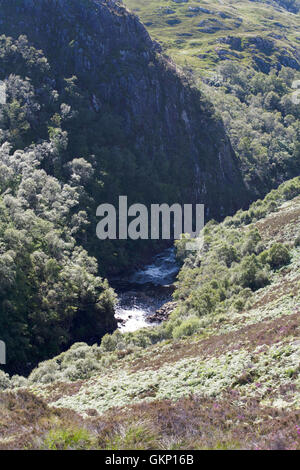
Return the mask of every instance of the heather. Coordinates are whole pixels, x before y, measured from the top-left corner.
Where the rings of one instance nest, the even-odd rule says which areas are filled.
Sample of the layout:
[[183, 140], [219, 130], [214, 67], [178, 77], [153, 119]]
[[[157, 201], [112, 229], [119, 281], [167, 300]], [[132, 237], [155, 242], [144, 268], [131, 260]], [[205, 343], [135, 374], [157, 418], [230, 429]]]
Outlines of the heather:
[[[156, 449], [163, 450], [197, 449], [202, 450], [212, 449], [219, 450], [238, 449], [261, 450], [299, 450], [299, 413], [277, 410], [267, 407], [261, 408], [258, 401], [254, 399], [248, 400], [243, 399], [236, 405], [238, 397], [236, 393], [229, 393], [222, 399], [193, 397], [183, 398], [175, 403], [169, 400], [162, 400], [155, 403], [145, 403], [131, 406], [124, 410], [116, 408], [103, 417], [97, 417], [92, 412], [90, 417], [83, 419], [76, 413], [66, 410], [57, 410], [47, 407], [44, 401], [24, 392], [6, 393], [1, 395], [1, 418], [6, 420], [6, 438], [1, 440], [1, 449], [25, 449], [76, 450], [84, 449], [127, 450]], [[32, 423], [28, 427], [29, 416]], [[22, 433], [17, 432], [22, 425]]]

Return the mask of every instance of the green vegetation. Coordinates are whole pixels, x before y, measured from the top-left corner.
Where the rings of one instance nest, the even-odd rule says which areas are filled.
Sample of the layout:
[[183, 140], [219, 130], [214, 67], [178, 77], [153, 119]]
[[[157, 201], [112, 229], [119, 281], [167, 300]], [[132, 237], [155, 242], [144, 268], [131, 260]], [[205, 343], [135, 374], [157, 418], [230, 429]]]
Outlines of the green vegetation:
[[297, 53], [299, 42], [299, 1], [253, 0], [246, 0], [235, 2], [228, 0], [189, 0], [185, 1], [167, 0], [125, 0], [125, 4], [139, 16], [148, 29], [153, 38], [161, 43], [165, 51], [177, 64], [191, 68], [197, 71], [204, 70], [207, 74], [217, 66], [221, 61], [233, 60], [236, 64], [253, 67], [258, 70], [268, 73], [272, 67], [289, 66], [299, 70], [299, 57]]
[[[105, 335], [100, 346], [95, 345], [91, 348], [84, 344], [79, 343], [55, 359], [42, 363], [30, 375], [29, 382], [33, 384], [85, 380], [114, 363], [120, 355], [125, 357], [135, 350], [144, 349], [163, 341], [191, 336], [196, 333], [206, 335], [212, 322], [223, 322], [252, 308], [258, 295], [266, 289], [272, 290], [273, 285], [289, 266], [293, 273], [297, 268], [299, 247], [295, 241], [298, 237], [297, 222], [299, 215], [300, 180], [297, 178], [282, 184], [278, 190], [274, 190], [263, 200], [256, 201], [247, 211], [239, 211], [235, 216], [226, 218], [220, 225], [212, 221], [204, 229], [204, 248], [202, 252], [190, 253], [187, 257], [178, 277], [174, 298], [177, 302], [177, 306], [168, 321], [157, 327], [140, 330], [133, 333], [121, 334], [118, 329], [111, 335]], [[295, 297], [286, 297], [274, 310], [274, 316], [282, 315], [291, 309], [290, 302], [297, 302], [297, 293]], [[24, 384], [24, 379], [14, 376], [11, 380], [5, 375], [1, 375], [1, 388], [14, 387]], [[182, 254], [187, 237], [177, 242], [177, 248]], [[48, 338], [47, 347], [55, 347]], [[95, 325], [96, 318], [94, 313], [91, 325]], [[105, 302], [105, 297], [101, 296], [101, 302]], [[295, 280], [296, 294], [298, 288]], [[35, 340], [29, 338], [33, 345]], [[90, 325], [85, 323], [85, 329]], [[76, 319], [76, 308], [74, 314]]]
[[87, 431], [83, 428], [75, 428], [63, 429], [57, 428], [59, 429], [52, 429], [45, 437], [43, 445], [45, 450], [89, 450], [93, 445], [93, 436]]
[[[0, 0], [3, 17], [0, 41], [0, 78], [5, 81], [7, 102], [0, 105], [0, 336], [9, 351], [7, 367], [0, 371], [0, 449], [48, 449], [52, 450], [117, 449], [300, 449], [300, 369], [299, 365], [300, 265], [300, 187], [299, 106], [291, 98], [299, 73], [299, 0], [214, 1], [190, 0], [126, 0], [126, 4], [138, 12], [151, 34], [185, 71], [178, 70], [150, 39], [140, 22], [119, 4], [91, 0], [47, 2], [50, 10], [45, 13], [42, 0], [34, 6], [26, 0]], [[120, 194], [127, 194], [130, 202], [190, 202], [197, 194], [208, 207], [202, 250], [187, 251], [188, 234], [176, 242], [177, 257], [182, 266], [175, 284], [173, 312], [160, 325], [127, 333], [117, 331], [114, 317], [115, 293], [99, 274], [120, 272], [135, 265], [160, 247], [140, 242], [98, 243], [95, 238], [96, 208], [101, 201], [115, 203]], [[99, 41], [98, 16], [104, 32]], [[246, 206], [250, 198], [256, 201], [246, 210], [240, 208]], [[225, 129], [236, 152], [234, 156]]]
[[239, 67], [229, 60], [219, 66], [215, 75], [200, 85], [201, 89], [207, 94], [215, 105], [222, 117], [234, 148], [240, 159], [245, 181], [254, 198], [265, 194], [281, 182], [299, 174], [300, 155], [299, 140], [299, 127], [300, 110], [299, 105], [293, 103], [292, 98], [295, 91], [292, 86], [300, 77], [300, 73], [290, 68], [284, 67], [279, 71], [272, 69], [268, 75], [248, 68]]
[[[159, 41], [166, 53], [172, 57], [176, 64], [181, 65], [190, 78], [212, 102], [222, 118], [234, 149], [239, 157], [245, 181], [253, 199], [263, 196], [284, 181], [299, 174], [299, 105], [292, 103], [293, 83], [300, 79], [299, 44], [298, 32], [299, 28], [299, 2], [279, 1], [246, 1], [239, 2], [221, 1], [196, 1], [178, 2], [171, 0], [155, 0], [150, 2], [141, 0], [126, 0], [125, 3], [139, 15], [152, 36]], [[177, 23], [169, 23], [172, 18], [178, 19]], [[273, 8], [278, 4], [282, 8]]]
[[[298, 427], [300, 398], [299, 367], [299, 320], [300, 252], [294, 241], [299, 237], [300, 197], [300, 179], [296, 178], [283, 184], [264, 199], [253, 204], [248, 211], [242, 211], [220, 224], [211, 222], [205, 229], [204, 253], [189, 253], [180, 273], [175, 294], [179, 305], [168, 321], [160, 326], [123, 334], [118, 331], [104, 337], [101, 345], [90, 347], [83, 343], [73, 345], [69, 351], [39, 365], [27, 379], [1, 375], [1, 395], [0, 421], [5, 423], [6, 438], [0, 440], [0, 448], [120, 449], [299, 449]], [[21, 440], [17, 431], [20, 422], [26, 431], [27, 421], [22, 415], [31, 409], [30, 431]], [[268, 283], [263, 282], [259, 288], [253, 280], [261, 279], [260, 270], [266, 272]], [[184, 239], [177, 244], [183, 250]], [[244, 279], [250, 287], [244, 287]]]
[[[293, 307], [299, 300], [298, 284], [299, 250], [294, 241], [298, 235], [297, 223], [299, 215], [300, 178], [282, 184], [278, 190], [273, 190], [264, 200], [255, 202], [247, 211], [240, 211], [235, 216], [226, 218], [222, 224], [211, 222], [204, 229], [205, 241], [203, 251], [189, 254], [180, 272], [174, 297], [177, 301], [177, 307], [168, 320], [160, 326], [123, 334], [118, 330], [111, 335], [105, 335], [100, 346], [89, 347], [83, 343], [76, 344], [56, 358], [42, 363], [29, 376], [27, 384], [33, 386], [35, 390], [40, 390], [41, 384], [49, 384], [57, 382], [72, 382], [91, 379], [92, 383], [95, 375], [100, 374], [107, 384], [102, 384], [100, 391], [98, 382], [94, 389], [97, 395], [108, 394], [108, 386], [116, 399], [120, 400], [122, 388], [126, 396], [130, 396], [129, 385], [123, 386], [112, 383], [111, 368], [119, 375], [118, 362], [124, 358], [132, 366], [137, 360], [142, 363], [149, 357], [162, 354], [175, 346], [171, 340], [191, 336], [193, 345], [194, 338], [204, 339], [221, 332], [234, 332], [239, 326], [239, 321], [244, 326], [258, 325], [267, 328], [265, 318], [272, 320], [287, 315], [292, 315]], [[280, 288], [277, 293], [279, 298], [265, 300], [271, 304], [267, 310], [257, 308], [261, 303], [261, 299], [267, 298], [279, 282]], [[3, 387], [16, 387], [18, 378], [14, 377], [10, 385], [8, 378], [2, 377]], [[147, 387], [145, 378], [133, 382], [143, 387]], [[181, 239], [177, 244], [181, 252], [187, 239]], [[187, 367], [184, 357], [180, 356], [179, 367], [182, 361], [183, 371]], [[151, 376], [149, 384], [157, 392], [155, 382]], [[166, 365], [166, 374], [177, 374]], [[295, 289], [295, 294], [289, 295], [289, 289]], [[284, 350], [286, 346], [283, 342], [278, 348]], [[218, 366], [214, 363], [209, 370], [213, 370]], [[88, 396], [86, 403], [90, 403], [92, 396]], [[285, 361], [281, 367], [288, 366]], [[124, 378], [128, 372], [123, 370]], [[181, 379], [177, 383], [182, 386]], [[112, 399], [108, 397], [108, 405]], [[269, 354], [273, 355], [273, 348]], [[83, 390], [82, 397], [86, 396]], [[244, 353], [241, 348], [242, 358]]]
[[[269, 193], [264, 200], [259, 200], [252, 204], [248, 211], [239, 211], [235, 216], [226, 218], [223, 223], [218, 224], [213, 221], [207, 224], [204, 230], [204, 248], [199, 252], [186, 252], [186, 258], [177, 280], [174, 298], [177, 302], [177, 307], [168, 320], [158, 327], [139, 330], [135, 332], [122, 334], [117, 330], [111, 335], [105, 335], [99, 348], [96, 344], [91, 350], [82, 344], [76, 345], [56, 359], [41, 364], [29, 377], [30, 382], [40, 382], [45, 383], [57, 380], [76, 380], [88, 378], [103, 367], [110, 364], [117, 358], [120, 351], [125, 351], [125, 355], [130, 354], [132, 349], [145, 348], [163, 341], [192, 335], [196, 332], [204, 333], [211, 321], [237, 315], [251, 307], [257, 294], [266, 289], [271, 289], [281, 272], [293, 262], [292, 269], [296, 270], [299, 254], [294, 241], [298, 236], [297, 223], [299, 212], [300, 178], [295, 178]], [[178, 252], [183, 252], [188, 238], [184, 238], [176, 243]], [[72, 365], [75, 360], [76, 367]]]
[[[1, 439], [1, 449], [45, 449], [50, 448], [74, 450], [82, 448], [82, 443], [85, 449], [112, 450], [120, 449], [129, 450], [148, 449], [171, 450], [210, 449], [222, 450], [229, 449], [299, 449], [297, 433], [299, 418], [299, 412], [275, 410], [270, 407], [259, 408], [257, 399], [246, 400], [236, 406], [233, 395], [227, 394], [221, 399], [192, 397], [180, 399], [175, 403], [169, 400], [161, 400], [154, 403], [144, 403], [132, 406], [120, 413], [119, 409], [113, 410], [105, 416], [96, 416], [91, 413], [90, 417], [84, 419], [77, 414], [68, 410], [59, 410], [47, 406], [44, 401], [24, 391], [2, 394], [0, 414], [1, 420], [6, 422], [6, 437]], [[22, 431], [16, 435], [16, 430], [22, 425]], [[254, 428], [247, 423], [254, 423]]]
[[41, 360], [58, 353], [63, 349], [71, 345], [75, 338], [87, 341], [94, 337], [100, 337], [109, 330], [113, 331], [116, 325], [114, 318], [115, 295], [107, 282], [97, 276], [97, 261], [89, 256], [86, 251], [76, 243], [72, 235], [86, 219], [80, 213], [76, 216], [72, 209], [77, 207], [81, 189], [60, 182], [40, 168], [40, 160], [55, 155], [55, 144], [51, 143], [12, 153], [9, 144], [3, 145], [0, 152], [0, 185], [3, 190], [0, 202], [0, 274], [1, 278], [0, 297], [0, 324], [1, 338], [6, 344], [9, 352], [7, 368], [12, 372], [25, 373]]
[[[236, 158], [232, 152], [221, 121], [216, 115], [211, 103], [190, 83], [188, 78], [173, 66], [160, 52], [137, 19], [124, 8], [117, 4], [108, 7], [106, 2], [80, 1], [47, 2], [46, 7], [21, 0], [23, 14], [19, 14], [20, 0], [1, 0], [0, 4], [5, 20], [1, 26], [0, 55], [0, 79], [5, 81], [7, 89], [7, 103], [1, 107], [0, 125], [2, 142], [9, 142], [14, 150], [26, 148], [30, 145], [51, 140], [55, 146], [56, 154], [43, 160], [42, 167], [50, 175], [71, 186], [80, 186], [78, 205], [72, 214], [83, 222], [74, 235], [76, 241], [98, 260], [100, 274], [105, 275], [127, 270], [142, 262], [164, 245], [156, 242], [98, 240], [95, 235], [97, 222], [96, 209], [100, 203], [112, 203], [117, 208], [119, 195], [128, 195], [128, 205], [135, 203], [187, 203], [193, 200], [199, 186], [208, 177], [211, 181], [200, 202], [206, 202], [212, 216], [218, 219], [246, 205], [249, 197], [243, 183]], [[120, 31], [115, 15], [125, 26]], [[228, 184], [228, 180], [235, 182], [235, 190]], [[234, 196], [239, 192], [239, 202]], [[220, 165], [219, 153], [223, 159]]]
[[[0, 331], [9, 353], [5, 370], [11, 373], [26, 374], [41, 361], [56, 355], [78, 341], [93, 343], [100, 340], [105, 333], [114, 331], [117, 325], [114, 315], [115, 294], [101, 275], [130, 269], [160, 247], [159, 243], [126, 240], [119, 242], [98, 240], [96, 236], [96, 207], [103, 202], [116, 204], [120, 195], [128, 195], [128, 203], [187, 202], [192, 198], [191, 179], [195, 173], [194, 150], [205, 175], [215, 172], [215, 163], [220, 151], [230, 168], [230, 176], [236, 182], [241, 198], [237, 204], [220, 168], [218, 176], [208, 192], [208, 204], [217, 218], [244, 204], [248, 198], [235, 158], [229, 147], [224, 150], [225, 133], [209, 102], [161, 56], [136, 18], [117, 5], [112, 9], [103, 4], [81, 1], [47, 2], [47, 15], [40, 2], [37, 6], [27, 1], [0, 0], [4, 20], [1, 24], [0, 49], [0, 78], [5, 84], [5, 99], [0, 105]], [[93, 41], [90, 36], [90, 23], [87, 18], [79, 24], [80, 32], [74, 32], [74, 20], [83, 12], [93, 19]], [[121, 37], [113, 35], [119, 29], [114, 21], [116, 13], [130, 30]], [[174, 105], [189, 122], [188, 128], [182, 117], [164, 114], [165, 107]], [[146, 81], [157, 80], [158, 89], [140, 86], [138, 76], [144, 76]], [[105, 24], [105, 46], [98, 40], [100, 16]], [[53, 46], [53, 28], [60, 31]], [[158, 117], [148, 106], [158, 106]], [[204, 130], [200, 120], [205, 117], [207, 125]], [[187, 148], [187, 142], [191, 142], [193, 153]], [[223, 203], [222, 211], [217, 201], [220, 197]], [[179, 97], [184, 95], [184, 110]]]

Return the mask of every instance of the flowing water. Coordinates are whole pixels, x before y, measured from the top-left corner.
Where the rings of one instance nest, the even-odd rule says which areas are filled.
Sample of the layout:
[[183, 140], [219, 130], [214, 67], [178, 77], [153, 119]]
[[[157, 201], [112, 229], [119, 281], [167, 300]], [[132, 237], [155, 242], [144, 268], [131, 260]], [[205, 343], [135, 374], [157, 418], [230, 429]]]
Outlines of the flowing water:
[[119, 302], [116, 309], [116, 317], [119, 323], [119, 329], [124, 332], [132, 331], [157, 324], [152, 318], [156, 311], [164, 304], [172, 299], [172, 295], [173, 289], [172, 285], [175, 279], [179, 269], [175, 256], [175, 249], [169, 248], [154, 258], [153, 263], [148, 265], [132, 274], [128, 279], [116, 280], [112, 283], [119, 297]]

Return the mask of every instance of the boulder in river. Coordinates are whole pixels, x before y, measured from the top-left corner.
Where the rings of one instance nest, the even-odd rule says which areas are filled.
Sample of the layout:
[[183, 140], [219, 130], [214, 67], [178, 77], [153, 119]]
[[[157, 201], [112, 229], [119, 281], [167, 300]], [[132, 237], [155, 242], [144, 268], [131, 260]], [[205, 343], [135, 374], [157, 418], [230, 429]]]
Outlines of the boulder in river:
[[171, 301], [166, 303], [152, 315], [146, 318], [151, 323], [155, 323], [165, 321], [169, 318], [170, 314], [173, 312], [177, 305], [177, 302], [175, 302]]

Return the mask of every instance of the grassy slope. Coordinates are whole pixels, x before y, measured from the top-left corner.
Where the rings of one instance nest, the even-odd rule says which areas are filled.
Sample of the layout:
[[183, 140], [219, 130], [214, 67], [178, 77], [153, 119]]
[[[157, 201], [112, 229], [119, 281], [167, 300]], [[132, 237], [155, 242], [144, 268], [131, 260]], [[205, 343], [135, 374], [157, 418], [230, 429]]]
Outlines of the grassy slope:
[[[299, 174], [293, 165], [297, 135], [296, 129], [299, 125], [297, 109], [288, 108], [293, 90], [291, 89], [292, 81], [299, 80], [300, 60], [300, 14], [296, 12], [300, 4], [295, 2], [294, 13], [279, 5], [288, 4], [288, 0], [242, 0], [238, 1], [222, 0], [124, 0], [125, 4], [139, 15], [153, 38], [160, 42], [165, 52], [172, 57], [176, 64], [182, 66], [191, 79], [211, 101], [222, 118], [234, 149], [241, 162], [241, 166], [245, 182], [252, 195], [252, 200], [261, 197], [284, 181]], [[270, 108], [268, 101], [271, 92], [280, 90], [271, 79], [277, 69], [285, 91], [278, 100], [278, 104]], [[291, 112], [296, 119], [291, 128], [285, 118]], [[265, 84], [258, 91], [257, 82], [264, 84], [264, 74], [269, 74]], [[229, 76], [234, 86], [227, 88], [226, 82]], [[287, 77], [290, 72], [294, 76], [290, 82]]]
[[[240, 311], [207, 315], [202, 329], [192, 336], [176, 340], [167, 340], [147, 348], [125, 348], [112, 353], [103, 353], [100, 348], [75, 345], [70, 351], [47, 363], [47, 368], [35, 371], [26, 387], [36, 398], [21, 391], [14, 390], [2, 394], [0, 412], [0, 436], [0, 448], [32, 446], [37, 447], [57, 447], [136, 448], [300, 448], [300, 441], [297, 428], [300, 423], [300, 355], [299, 351], [300, 339], [299, 321], [300, 317], [300, 248], [294, 244], [299, 234], [300, 210], [300, 195], [282, 204], [265, 217], [233, 230], [246, 232], [257, 226], [265, 246], [280, 240], [291, 247], [292, 260], [288, 265], [272, 273], [271, 284], [252, 293], [250, 307]], [[50, 380], [45, 371], [64, 369], [64, 365], [77, 371], [84, 364], [86, 380], [64, 380], [58, 373], [54, 382], [42, 384]], [[29, 412], [34, 414], [33, 433], [26, 418]], [[20, 423], [24, 426], [24, 438], [19, 439]], [[46, 407], [40, 399], [45, 400], [52, 408]], [[217, 226], [221, 231], [224, 223]]]
[[[153, 38], [161, 42], [167, 52], [179, 65], [191, 67], [195, 70], [208, 70], [214, 68], [217, 63], [224, 59], [236, 60], [245, 65], [253, 64], [253, 56], [258, 57], [274, 65], [281, 61], [277, 58], [284, 52], [285, 57], [295, 58], [300, 62], [299, 47], [300, 42], [299, 29], [299, 14], [295, 14], [275, 5], [270, 6], [267, 2], [259, 3], [245, 0], [241, 1], [217, 0], [189, 0], [185, 3], [177, 3], [172, 0], [124, 0], [125, 4], [139, 16], [147, 27]], [[231, 48], [229, 44], [220, 43], [219, 39], [228, 36], [238, 37], [242, 40], [242, 50]], [[259, 45], [251, 43], [251, 39], [258, 38], [271, 40], [274, 44], [274, 50], [270, 51]], [[189, 10], [199, 7], [210, 12]]]

